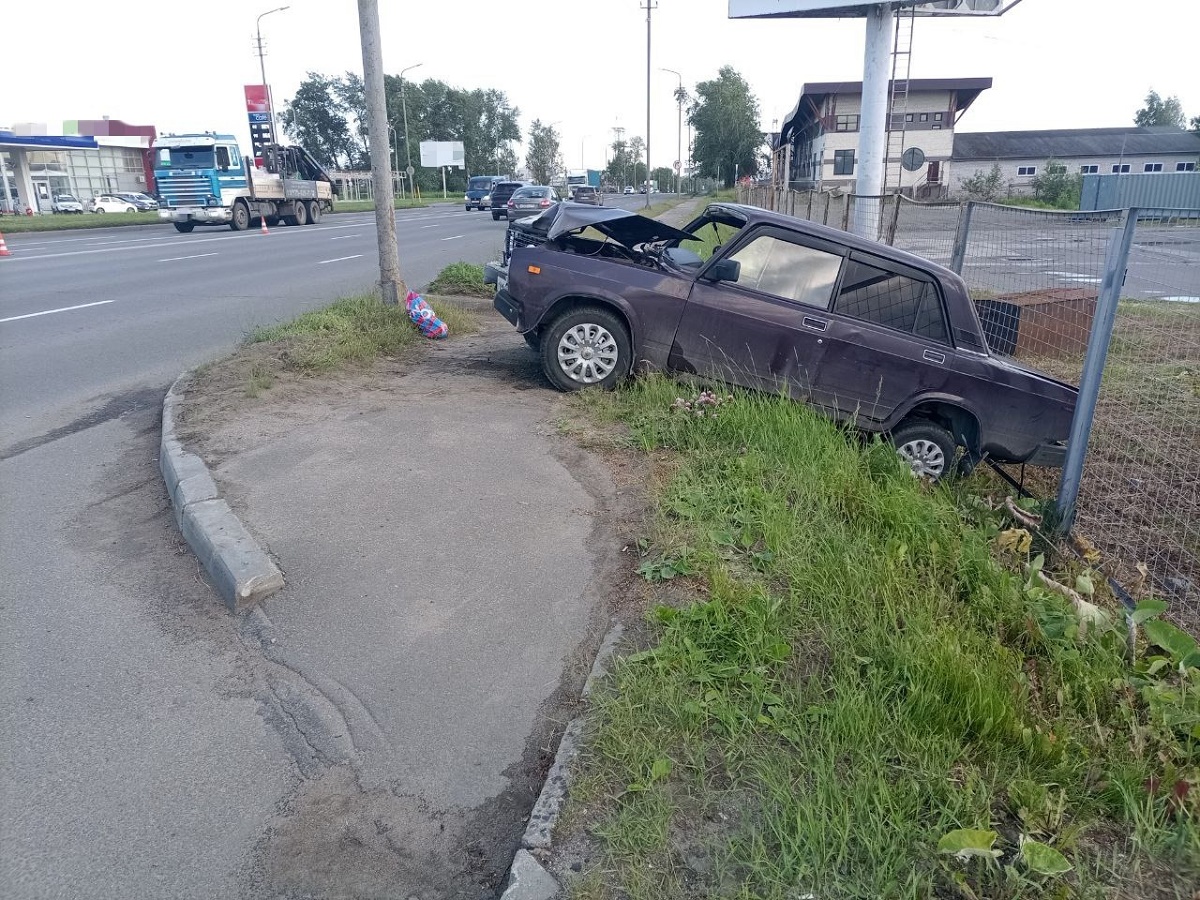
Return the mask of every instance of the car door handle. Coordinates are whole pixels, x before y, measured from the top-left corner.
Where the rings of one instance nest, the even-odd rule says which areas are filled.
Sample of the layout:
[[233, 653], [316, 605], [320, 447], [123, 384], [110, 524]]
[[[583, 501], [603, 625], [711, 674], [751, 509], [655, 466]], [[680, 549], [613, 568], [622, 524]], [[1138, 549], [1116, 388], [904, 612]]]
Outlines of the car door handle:
[[945, 354], [931, 350], [925, 350], [923, 353], [923, 358], [927, 361], [933, 362], [939, 364], [944, 364], [946, 359]]
[[804, 327], [823, 332], [828, 328], [828, 321], [806, 316], [802, 318], [802, 323]]

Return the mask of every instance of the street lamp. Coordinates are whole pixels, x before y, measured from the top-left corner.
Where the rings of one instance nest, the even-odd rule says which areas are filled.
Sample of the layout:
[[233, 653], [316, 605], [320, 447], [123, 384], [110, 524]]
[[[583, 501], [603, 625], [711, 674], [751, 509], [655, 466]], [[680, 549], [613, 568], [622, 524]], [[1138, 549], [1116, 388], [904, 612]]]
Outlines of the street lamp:
[[659, 65], [659, 72], [669, 72], [679, 79], [679, 85], [676, 91], [676, 101], [679, 105], [679, 115], [676, 121], [676, 193], [679, 193], [679, 176], [683, 166], [683, 76], [671, 68]]
[[405, 137], [406, 156], [407, 162], [406, 174], [408, 174], [411, 179], [413, 170], [411, 159], [411, 152], [407, 119], [406, 104], [404, 89], [404, 73], [411, 70], [422, 66], [424, 63], [418, 63], [402, 69], [399, 76], [402, 101], [402, 107]]
[[282, 6], [267, 11], [259, 15], [256, 20], [256, 40], [260, 62], [260, 71], [262, 82], [268, 93], [268, 102], [271, 119], [271, 135], [273, 143], [278, 143], [277, 122], [272, 93], [267, 81], [265, 73], [264, 51], [261, 34], [261, 19], [268, 15], [289, 9], [291, 6]]

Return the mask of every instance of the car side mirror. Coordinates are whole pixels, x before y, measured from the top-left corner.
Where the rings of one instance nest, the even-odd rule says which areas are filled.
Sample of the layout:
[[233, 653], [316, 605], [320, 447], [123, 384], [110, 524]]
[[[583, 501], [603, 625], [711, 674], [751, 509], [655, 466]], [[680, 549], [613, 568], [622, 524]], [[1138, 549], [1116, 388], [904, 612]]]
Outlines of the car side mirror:
[[722, 259], [713, 264], [705, 275], [706, 279], [716, 282], [729, 282], [736, 283], [740, 277], [740, 262], [732, 259]]

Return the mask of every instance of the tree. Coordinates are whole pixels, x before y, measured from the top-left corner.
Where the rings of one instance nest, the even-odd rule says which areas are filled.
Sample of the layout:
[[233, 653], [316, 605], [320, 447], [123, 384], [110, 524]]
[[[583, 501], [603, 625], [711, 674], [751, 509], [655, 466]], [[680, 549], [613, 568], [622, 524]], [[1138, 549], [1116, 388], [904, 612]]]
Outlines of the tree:
[[1078, 174], [1068, 174], [1066, 165], [1054, 159], [1049, 159], [1031, 182], [1035, 198], [1051, 205], [1066, 209], [1078, 207], [1082, 186], [1082, 176]]
[[976, 170], [973, 176], [964, 179], [961, 186], [963, 190], [970, 198], [985, 201], [994, 201], [1007, 192], [1008, 185], [1004, 183], [1001, 167], [998, 163], [994, 163], [990, 173], [985, 173], [981, 170]]
[[608, 164], [605, 170], [605, 181], [622, 187], [626, 184], [631, 183], [631, 167], [632, 157], [629, 151], [628, 144], [623, 140], [615, 140], [611, 146], [612, 153]]
[[636, 135], [630, 138], [629, 145], [631, 183], [636, 187], [641, 187], [647, 179], [647, 171], [645, 159], [646, 149], [644, 140]]
[[286, 103], [281, 118], [281, 123], [291, 137], [325, 165], [335, 168], [348, 166], [353, 144], [348, 125], [335, 88], [337, 80], [314, 72], [309, 72], [291, 100]]
[[540, 119], [535, 119], [530, 127], [529, 138], [529, 146], [526, 162], [531, 177], [535, 183], [549, 185], [553, 177], [562, 167], [562, 156], [560, 152], [560, 137], [552, 125], [543, 125]]
[[1200, 115], [1192, 117], [1189, 123], [1189, 130], [1195, 134], [1200, 135]]
[[349, 167], [355, 169], [370, 169], [368, 142], [367, 108], [364, 83], [361, 76], [348, 70], [343, 77], [333, 82], [333, 90], [339, 101], [341, 110], [348, 116], [348, 128], [351, 135]]
[[758, 149], [762, 141], [758, 102], [744, 78], [730, 66], [722, 66], [716, 79], [698, 83], [696, 87], [697, 96], [689, 111], [688, 118], [695, 130], [693, 154], [699, 165], [699, 174], [715, 177], [719, 174], [725, 186], [732, 185], [735, 171], [740, 175], [755, 176], [759, 169]]
[[1180, 101], [1176, 95], [1163, 100], [1156, 91], [1150, 90], [1146, 96], [1144, 105], [1135, 115], [1134, 120], [1136, 125], [1140, 127], [1159, 126], [1169, 126], [1182, 129], [1185, 125], [1186, 119]]
[[651, 179], [657, 182], [658, 187], [660, 191], [670, 191], [674, 189], [674, 173], [672, 169], [663, 165], [652, 170]]

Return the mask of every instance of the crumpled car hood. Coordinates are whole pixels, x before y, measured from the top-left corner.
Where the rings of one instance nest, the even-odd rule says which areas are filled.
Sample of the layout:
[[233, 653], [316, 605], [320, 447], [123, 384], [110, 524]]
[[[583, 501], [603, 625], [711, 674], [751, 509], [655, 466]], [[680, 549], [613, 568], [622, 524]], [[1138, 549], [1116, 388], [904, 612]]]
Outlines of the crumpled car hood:
[[625, 209], [600, 207], [570, 202], [562, 202], [536, 218], [534, 227], [538, 229], [546, 228], [547, 239], [552, 240], [565, 234], [587, 227], [592, 227], [612, 240], [629, 248], [639, 244], [673, 239], [682, 240], [693, 240], [693, 235], [674, 227]]

